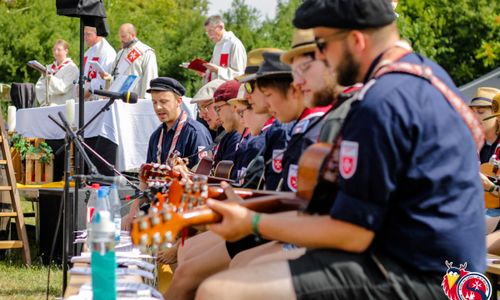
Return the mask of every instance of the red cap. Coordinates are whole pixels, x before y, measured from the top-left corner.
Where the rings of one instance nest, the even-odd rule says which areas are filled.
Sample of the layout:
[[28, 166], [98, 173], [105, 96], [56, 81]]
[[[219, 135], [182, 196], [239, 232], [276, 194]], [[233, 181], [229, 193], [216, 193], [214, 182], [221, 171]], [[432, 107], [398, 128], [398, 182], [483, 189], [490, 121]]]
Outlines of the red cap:
[[214, 101], [216, 102], [223, 101], [227, 101], [231, 99], [237, 98], [238, 91], [241, 83], [235, 80], [230, 80], [220, 85], [217, 89], [214, 94]]
[[93, 183], [91, 186], [91, 188], [95, 189], [99, 189], [100, 188], [100, 184], [98, 183]]

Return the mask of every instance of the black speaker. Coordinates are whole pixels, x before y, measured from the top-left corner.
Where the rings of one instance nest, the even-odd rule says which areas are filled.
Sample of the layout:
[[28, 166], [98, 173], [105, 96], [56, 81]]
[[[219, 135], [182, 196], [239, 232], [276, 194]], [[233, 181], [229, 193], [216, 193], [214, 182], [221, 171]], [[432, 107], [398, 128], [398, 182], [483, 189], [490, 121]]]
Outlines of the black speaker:
[[109, 28], [106, 21], [106, 12], [103, 0], [56, 0], [56, 4], [57, 14], [62, 16], [75, 17], [80, 17], [83, 21], [84, 25], [94, 27], [97, 29], [97, 35], [105, 37], [109, 34]]

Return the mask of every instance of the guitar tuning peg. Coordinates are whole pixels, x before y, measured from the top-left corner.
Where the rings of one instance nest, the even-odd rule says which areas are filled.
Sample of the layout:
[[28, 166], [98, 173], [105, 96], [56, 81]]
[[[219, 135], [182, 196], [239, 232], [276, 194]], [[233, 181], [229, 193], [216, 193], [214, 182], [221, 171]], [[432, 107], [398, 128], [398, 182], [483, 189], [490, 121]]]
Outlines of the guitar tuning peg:
[[140, 230], [147, 230], [149, 226], [148, 225], [148, 221], [147, 223], [144, 219], [143, 221], [140, 221], [139, 226]]
[[159, 232], [156, 232], [153, 236], [153, 241], [154, 245], [159, 245], [161, 241], [161, 236]]
[[141, 217], [144, 217], [145, 216], [145, 212], [141, 210], [140, 210], [138, 214], [140, 218]]
[[152, 225], [155, 226], [159, 224], [160, 223], [160, 219], [156, 216], [154, 216], [151, 220]]
[[156, 163], [154, 163], [153, 166], [154, 169], [158, 169], [160, 166], [160, 164]]
[[146, 234], [142, 234], [140, 238], [139, 244], [142, 246], [147, 246], [148, 240], [148, 236]]
[[166, 212], [163, 213], [163, 218], [164, 222], [170, 221], [172, 219], [172, 215], [170, 213]]
[[151, 251], [155, 253], [159, 251], [159, 249], [158, 245], [155, 244], [151, 246]]
[[154, 215], [158, 213], [158, 208], [153, 206], [149, 209], [149, 214], [152, 215]]
[[167, 249], [171, 248], [173, 247], [173, 243], [167, 242], [166, 242], [162, 244], [161, 247], [166, 250]]
[[168, 232], [165, 232], [164, 240], [170, 243], [174, 242], [173, 241], [172, 232], [170, 231], [166, 231]]

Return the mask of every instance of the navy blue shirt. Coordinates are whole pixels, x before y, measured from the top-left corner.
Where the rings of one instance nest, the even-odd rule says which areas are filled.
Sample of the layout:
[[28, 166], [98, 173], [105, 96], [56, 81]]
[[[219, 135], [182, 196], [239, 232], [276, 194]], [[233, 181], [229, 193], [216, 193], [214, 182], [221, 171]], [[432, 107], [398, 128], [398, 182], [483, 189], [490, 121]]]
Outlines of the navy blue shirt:
[[246, 128], [244, 133], [241, 137], [239, 143], [237, 144], [234, 159], [234, 163], [233, 167], [231, 171], [230, 179], [235, 180], [239, 179], [238, 178], [239, 172], [243, 166], [242, 165], [242, 164], [245, 159], [247, 147], [249, 142], [252, 138], [252, 137], [248, 129], [247, 130]]
[[324, 121], [322, 120], [307, 131], [310, 126], [316, 123], [316, 121], [331, 107], [324, 107], [305, 110], [297, 121], [293, 123], [293, 125], [290, 130], [290, 139], [283, 157], [283, 176], [282, 174], [283, 182], [281, 188], [282, 191], [290, 191], [297, 192], [297, 187], [298, 163], [301, 155], [309, 146], [317, 142]]
[[266, 162], [265, 171], [265, 190], [276, 190], [281, 179], [283, 167], [282, 163], [284, 152], [286, 149], [288, 137], [289, 125], [281, 124], [278, 120], [274, 120], [269, 128], [264, 131], [265, 138], [264, 161]]
[[[461, 117], [451, 106], [441, 93], [426, 80], [407, 74], [390, 73], [383, 76], [369, 89], [362, 100], [354, 101], [341, 131], [342, 141], [340, 148], [339, 169], [340, 173], [339, 192], [329, 213], [333, 218], [356, 224], [375, 232], [372, 249], [390, 256], [415, 270], [446, 272], [445, 260], [468, 264], [467, 270], [481, 272], [485, 271], [485, 230], [483, 193], [478, 174], [477, 152], [470, 132]], [[412, 54], [405, 57], [402, 61], [430, 66], [434, 74], [460, 95], [452, 81], [442, 68], [430, 60]]]
[[[175, 150], [179, 151], [181, 157], [189, 157], [188, 167], [191, 168], [197, 164], [200, 155], [195, 155], [204, 148], [208, 148], [212, 142], [210, 134], [206, 128], [199, 122], [188, 117], [181, 131], [176, 145]], [[166, 123], [162, 123], [152, 134], [149, 141], [146, 163], [157, 162], [157, 146], [163, 129], [163, 134], [161, 159], [161, 163], [165, 163], [171, 146], [172, 140], [180, 118], [178, 118], [173, 127], [167, 131]]]
[[234, 161], [237, 146], [241, 138], [241, 134], [236, 131], [232, 131], [225, 134], [218, 145], [215, 148], [214, 152], [213, 167], [215, 168], [219, 162], [223, 160], [227, 160]]

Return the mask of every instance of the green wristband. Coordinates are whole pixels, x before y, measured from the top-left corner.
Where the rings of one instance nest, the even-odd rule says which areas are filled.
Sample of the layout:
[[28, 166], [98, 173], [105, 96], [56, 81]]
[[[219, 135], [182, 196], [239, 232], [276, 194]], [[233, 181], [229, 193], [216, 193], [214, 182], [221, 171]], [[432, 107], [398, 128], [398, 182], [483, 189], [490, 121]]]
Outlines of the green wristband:
[[252, 231], [255, 236], [256, 236], [256, 239], [261, 239], [261, 235], [259, 229], [259, 224], [261, 216], [259, 213], [255, 213], [253, 216], [252, 221]]

